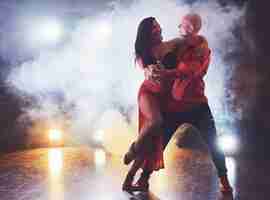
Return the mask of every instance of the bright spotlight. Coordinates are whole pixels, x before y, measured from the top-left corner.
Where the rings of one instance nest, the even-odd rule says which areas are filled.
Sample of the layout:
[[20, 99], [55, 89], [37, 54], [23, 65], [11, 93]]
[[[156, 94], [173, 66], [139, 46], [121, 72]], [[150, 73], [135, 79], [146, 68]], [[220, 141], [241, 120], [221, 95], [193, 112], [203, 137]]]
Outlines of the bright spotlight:
[[94, 153], [95, 165], [98, 166], [104, 166], [106, 163], [106, 154], [104, 150], [102, 149], [96, 149]]
[[41, 37], [42, 35], [45, 40], [47, 39], [50, 40], [58, 40], [62, 34], [62, 28], [60, 24], [54, 21], [52, 21], [50, 22], [45, 23], [40, 27], [43, 28], [39, 31], [41, 31]]
[[98, 131], [94, 132], [93, 136], [93, 140], [97, 143], [102, 143], [104, 139], [104, 136], [105, 134], [103, 130], [96, 130]]
[[37, 44], [42, 45], [47, 45], [53, 43], [58, 43], [61, 39], [63, 36], [63, 31], [64, 29], [61, 23], [56, 20], [50, 19], [45, 20], [35, 21], [37, 22], [32, 24], [34, 24], [32, 28], [31, 38], [30, 38], [35, 45]]
[[107, 39], [111, 34], [112, 32], [112, 28], [111, 24], [105, 21], [100, 21], [102, 22], [98, 22], [95, 27], [94, 32], [94, 37], [95, 39], [100, 41], [101, 40]]
[[218, 145], [225, 154], [231, 154], [236, 153], [236, 152], [238, 149], [238, 144], [239, 146], [237, 138], [233, 135], [229, 135], [225, 134], [220, 136], [219, 135], [218, 141]]
[[50, 141], [55, 142], [59, 142], [62, 138], [62, 134], [61, 130], [56, 129], [53, 129], [49, 130], [49, 137]]
[[105, 22], [101, 22], [98, 28], [99, 28], [99, 32], [103, 34], [104, 35], [110, 35], [112, 32], [112, 28], [110, 24]]

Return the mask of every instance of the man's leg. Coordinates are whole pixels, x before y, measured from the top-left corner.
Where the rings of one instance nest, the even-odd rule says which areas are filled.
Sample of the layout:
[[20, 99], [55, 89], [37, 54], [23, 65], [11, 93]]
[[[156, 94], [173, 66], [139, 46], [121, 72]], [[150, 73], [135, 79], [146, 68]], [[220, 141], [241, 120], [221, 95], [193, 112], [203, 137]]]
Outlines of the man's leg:
[[186, 113], [179, 112], [175, 113], [167, 113], [163, 114], [164, 118], [164, 123], [163, 141], [164, 151], [165, 149], [173, 135], [179, 126], [183, 124], [183, 123], [187, 121], [185, 118], [188, 118], [184, 115], [186, 115]]
[[217, 139], [217, 134], [214, 119], [210, 110], [208, 106], [206, 105], [200, 109], [196, 115], [197, 115], [197, 119], [193, 122], [194, 126], [198, 128], [200, 132], [202, 137], [205, 141], [207, 144], [209, 149], [212, 156], [213, 161], [217, 169], [218, 175], [219, 177], [224, 176], [227, 174], [227, 170], [225, 162], [225, 157], [224, 153], [220, 150], [218, 148], [216, 143]]
[[218, 149], [216, 141], [217, 141], [217, 134], [214, 119], [208, 105], [206, 105], [200, 109], [196, 115], [198, 118], [194, 121], [193, 125], [197, 127], [198, 128], [200, 132], [202, 137], [208, 145], [213, 161], [216, 167], [219, 178], [221, 185], [221, 191], [225, 193], [231, 193], [232, 189], [229, 183], [227, 176], [227, 170], [225, 161], [225, 157], [224, 153], [220, 150]]

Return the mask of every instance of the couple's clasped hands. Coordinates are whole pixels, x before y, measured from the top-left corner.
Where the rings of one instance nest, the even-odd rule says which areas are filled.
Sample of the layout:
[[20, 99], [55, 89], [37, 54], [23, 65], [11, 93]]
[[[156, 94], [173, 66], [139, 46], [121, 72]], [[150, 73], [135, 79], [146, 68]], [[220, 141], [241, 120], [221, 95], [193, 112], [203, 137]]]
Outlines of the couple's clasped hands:
[[181, 72], [182, 71], [170, 69], [165, 69], [163, 65], [159, 63], [157, 64], [151, 64], [144, 68], [144, 75], [146, 80], [150, 80], [159, 83], [163, 81], [175, 79], [177, 78], [178, 79], [184, 80], [188, 78], [188, 75]]
[[158, 63], [159, 64], [153, 64], [149, 65], [145, 68], [144, 69], [144, 75], [147, 80], [151, 80], [156, 82], [160, 82], [166, 78], [165, 73], [166, 73], [166, 69], [163, 69], [162, 65]]

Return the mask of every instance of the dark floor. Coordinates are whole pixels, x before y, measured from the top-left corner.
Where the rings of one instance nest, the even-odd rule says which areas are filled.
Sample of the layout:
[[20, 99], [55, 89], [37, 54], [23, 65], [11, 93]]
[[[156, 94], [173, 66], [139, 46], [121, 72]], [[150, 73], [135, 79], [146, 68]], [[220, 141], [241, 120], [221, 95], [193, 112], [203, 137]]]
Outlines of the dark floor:
[[[121, 157], [107, 155], [102, 149], [93, 149], [86, 147], [75, 148], [67, 147], [65, 148], [58, 148], [29, 150], [6, 154], [0, 157], [0, 200], [7, 200], [89, 200], [123, 200], [134, 199], [121, 191], [121, 184], [128, 168], [122, 164]], [[151, 194], [145, 194], [139, 199], [152, 200], [201, 200], [230, 199], [230, 197], [222, 197], [218, 189], [218, 182], [214, 167], [207, 154], [201, 151], [186, 149], [178, 149], [172, 145], [166, 152], [166, 169], [154, 174], [151, 180]], [[235, 199], [248, 200], [263, 200], [269, 199], [270, 194], [269, 169], [269, 161], [265, 160], [253, 160], [228, 157], [227, 164], [230, 170], [229, 175], [235, 189]]]

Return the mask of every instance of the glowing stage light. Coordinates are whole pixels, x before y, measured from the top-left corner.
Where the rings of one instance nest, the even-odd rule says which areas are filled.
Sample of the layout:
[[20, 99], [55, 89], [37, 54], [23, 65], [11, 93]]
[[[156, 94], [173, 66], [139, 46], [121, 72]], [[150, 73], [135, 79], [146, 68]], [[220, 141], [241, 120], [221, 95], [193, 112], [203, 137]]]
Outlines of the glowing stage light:
[[99, 25], [98, 30], [101, 34], [106, 35], [108, 35], [112, 33], [112, 28], [110, 24], [105, 22], [101, 22]]
[[95, 132], [94, 132], [93, 136], [93, 140], [97, 143], [102, 143], [104, 139], [105, 132], [103, 130], [99, 130]]
[[98, 40], [99, 41], [105, 40], [110, 36], [112, 32], [112, 28], [111, 24], [105, 21], [101, 21], [97, 23], [96, 24], [93, 34], [94, 39]]
[[29, 31], [30, 38], [30, 42], [31, 40], [34, 45], [47, 45], [53, 43], [57, 43], [60, 41], [64, 34], [64, 29], [61, 23], [56, 20], [51, 19], [48, 19], [44, 20], [39, 20], [41, 21], [35, 20], [37, 21], [33, 23], [33, 29]]
[[41, 36], [45, 39], [50, 40], [55, 40], [57, 41], [60, 37], [62, 34], [62, 28], [60, 24], [54, 21], [52, 21], [50, 22], [44, 23], [41, 27], [40, 34], [41, 32]]
[[49, 137], [50, 141], [55, 142], [59, 142], [62, 138], [62, 134], [61, 130], [56, 129], [53, 129], [49, 130]]
[[102, 149], [96, 149], [94, 153], [95, 164], [97, 167], [100, 166], [104, 166], [106, 163], [106, 152]]
[[218, 139], [218, 144], [219, 148], [221, 148], [222, 152], [223, 150], [225, 154], [231, 154], [236, 153], [236, 150], [237, 152], [239, 146], [237, 145], [239, 145], [238, 141], [236, 137], [232, 135], [228, 135], [224, 134], [225, 135], [221, 135]]

